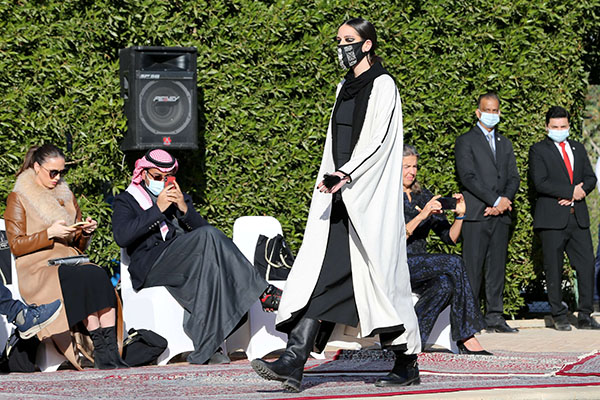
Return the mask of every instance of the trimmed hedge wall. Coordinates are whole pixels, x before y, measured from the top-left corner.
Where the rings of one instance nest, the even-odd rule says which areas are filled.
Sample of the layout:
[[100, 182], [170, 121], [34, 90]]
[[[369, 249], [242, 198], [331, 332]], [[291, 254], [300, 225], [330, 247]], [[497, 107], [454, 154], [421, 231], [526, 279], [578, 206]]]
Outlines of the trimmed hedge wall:
[[134, 155], [124, 156], [118, 147], [127, 127], [119, 94], [118, 49], [133, 45], [197, 46], [198, 50], [199, 121], [200, 151], [176, 153], [182, 164], [179, 180], [209, 221], [229, 234], [236, 216], [269, 214], [279, 218], [293, 248], [299, 248], [307, 215], [311, 189], [314, 185], [336, 84], [344, 73], [337, 67], [334, 38], [338, 24], [351, 16], [362, 16], [374, 22], [380, 37], [380, 52], [389, 71], [395, 74], [404, 103], [405, 141], [416, 145], [422, 155], [420, 180], [441, 195], [458, 191], [453, 155], [454, 139], [473, 125], [476, 96], [491, 89], [500, 93], [503, 118], [499, 129], [513, 141], [523, 182], [515, 202], [519, 216], [509, 248], [506, 312], [513, 314], [523, 305], [522, 291], [537, 277], [532, 254], [531, 208], [527, 177], [527, 154], [529, 146], [543, 137], [543, 115], [550, 105], [561, 104], [573, 112], [573, 132], [579, 135], [587, 81], [584, 49], [599, 31], [600, 0], [538, 2], [531, 0], [442, 0], [393, 2], [381, 1], [200, 1], [58, 0], [16, 2], [0, 0], [0, 176], [0, 199], [4, 200], [14, 184], [14, 175], [28, 146], [49, 140], [63, 146], [70, 134], [74, 146], [68, 157], [72, 170], [67, 178], [85, 213], [98, 219], [101, 226], [90, 251], [101, 263], [119, 256], [110, 231], [110, 205], [104, 200], [126, 188]]

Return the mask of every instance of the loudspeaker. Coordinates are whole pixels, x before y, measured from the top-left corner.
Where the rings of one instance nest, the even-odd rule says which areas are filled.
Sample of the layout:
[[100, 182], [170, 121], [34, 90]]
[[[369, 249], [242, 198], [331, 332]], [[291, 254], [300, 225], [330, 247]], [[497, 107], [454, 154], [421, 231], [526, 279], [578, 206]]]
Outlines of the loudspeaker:
[[133, 46], [119, 51], [121, 94], [124, 100], [124, 109], [127, 120], [127, 133], [121, 145], [121, 150], [144, 150], [152, 148], [198, 149], [197, 126], [197, 49], [192, 47]]

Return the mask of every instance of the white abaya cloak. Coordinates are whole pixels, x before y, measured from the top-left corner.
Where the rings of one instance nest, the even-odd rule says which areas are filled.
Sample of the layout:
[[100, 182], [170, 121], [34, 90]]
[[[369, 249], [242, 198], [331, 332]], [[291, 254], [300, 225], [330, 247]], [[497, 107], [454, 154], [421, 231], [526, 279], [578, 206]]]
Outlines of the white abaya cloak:
[[[342, 187], [341, 194], [349, 216], [350, 252], [353, 286], [360, 324], [360, 336], [368, 336], [376, 329], [404, 325], [405, 332], [393, 341], [393, 345], [407, 344], [407, 354], [419, 353], [421, 347], [418, 323], [411, 296], [410, 278], [407, 264], [405, 228], [403, 212], [402, 180], [403, 138], [401, 100], [393, 79], [385, 73], [374, 80], [361, 133], [349, 161], [339, 169], [351, 177], [351, 181]], [[321, 270], [328, 241], [332, 200], [332, 194], [321, 193], [315, 186], [302, 245], [287, 280], [277, 315], [276, 324], [289, 320], [293, 314], [306, 306], [315, 287]], [[324, 174], [335, 171], [332, 149], [332, 129], [330, 121], [317, 182], [321, 181]], [[342, 85], [343, 81], [338, 86], [338, 95]]]

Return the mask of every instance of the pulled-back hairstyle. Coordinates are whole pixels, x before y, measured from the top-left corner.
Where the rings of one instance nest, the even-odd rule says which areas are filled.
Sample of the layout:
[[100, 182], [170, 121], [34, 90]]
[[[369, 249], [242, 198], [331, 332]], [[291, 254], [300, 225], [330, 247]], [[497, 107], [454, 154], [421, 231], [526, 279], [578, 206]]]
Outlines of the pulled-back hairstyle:
[[15, 176], [19, 176], [23, 172], [29, 168], [32, 168], [35, 162], [41, 165], [42, 164], [49, 159], [59, 157], [64, 159], [65, 157], [63, 153], [59, 148], [52, 144], [45, 144], [41, 146], [34, 146], [30, 147], [25, 156], [23, 164], [17, 172]]
[[375, 51], [378, 47], [377, 36], [375, 28], [372, 23], [362, 18], [351, 18], [339, 26], [348, 25], [355, 29], [359, 35], [363, 40], [371, 40], [372, 44], [371, 48], [367, 54], [367, 59], [371, 65], [376, 62], [382, 62], [382, 58], [376, 55]]
[[[413, 146], [405, 144], [403, 146], [403, 157], [414, 156], [418, 159], [419, 158], [419, 154], [414, 146]], [[420, 184], [416, 178], [415, 179], [410, 188], [413, 193], [417, 194], [421, 193], [422, 189], [422, 188]]]

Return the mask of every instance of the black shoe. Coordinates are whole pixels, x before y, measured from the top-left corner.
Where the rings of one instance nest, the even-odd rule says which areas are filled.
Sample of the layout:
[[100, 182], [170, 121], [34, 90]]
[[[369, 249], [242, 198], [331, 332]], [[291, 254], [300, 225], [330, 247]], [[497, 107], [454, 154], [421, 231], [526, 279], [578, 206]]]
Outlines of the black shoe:
[[558, 331], [570, 331], [573, 329], [572, 328], [566, 317], [556, 317], [558, 318], [553, 318], [554, 322], [553, 323], [554, 329]]
[[261, 359], [252, 360], [251, 365], [255, 372], [261, 377], [267, 380], [276, 380], [282, 382], [284, 390], [290, 392], [299, 392], [303, 374], [304, 366], [312, 350], [318, 330], [320, 325], [319, 321], [307, 318], [301, 318], [297, 325], [294, 327], [288, 336], [287, 346], [285, 352], [275, 362], [268, 362]]
[[385, 376], [377, 379], [375, 382], [375, 386], [379, 387], [416, 385], [420, 384], [420, 378], [417, 359], [417, 355], [408, 355], [398, 352], [394, 352], [396, 355], [396, 359], [392, 371]]
[[485, 331], [489, 332], [510, 333], [515, 333], [519, 331], [517, 328], [513, 328], [508, 325], [505, 320], [502, 319], [492, 324], [488, 324]]
[[468, 355], [476, 355], [489, 356], [493, 355], [493, 354], [485, 350], [475, 351], [470, 350], [466, 347], [462, 341], [457, 341], [457, 346], [459, 350], [459, 354]]
[[588, 329], [599, 330], [600, 328], [600, 323], [599, 323], [590, 315], [582, 315], [581, 313], [578, 317], [578, 329]]
[[100, 329], [103, 335], [108, 354], [111, 359], [113, 366], [113, 368], [117, 369], [126, 368], [131, 368], [128, 364], [124, 362], [119, 353], [118, 348], [117, 341], [116, 328], [114, 325], [113, 327], [101, 328]]
[[264, 312], [272, 312], [278, 310], [278, 309], [282, 294], [282, 290], [273, 285], [269, 284], [267, 288], [259, 298]]

